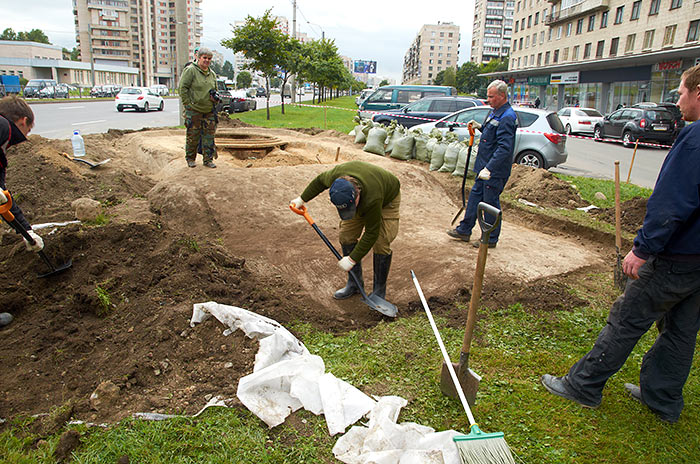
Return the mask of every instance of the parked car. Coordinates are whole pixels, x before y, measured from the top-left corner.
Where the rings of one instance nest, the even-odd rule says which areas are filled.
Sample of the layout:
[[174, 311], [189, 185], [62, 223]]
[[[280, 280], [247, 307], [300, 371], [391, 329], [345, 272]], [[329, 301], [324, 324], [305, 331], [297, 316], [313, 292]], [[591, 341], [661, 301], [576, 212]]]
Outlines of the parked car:
[[674, 128], [675, 130], [674, 141], [681, 129], [685, 128], [685, 122], [679, 109], [675, 103], [669, 102], [663, 102], [659, 103], [651, 102], [640, 102], [631, 106], [637, 108], [655, 108], [664, 109], [673, 115], [674, 121]]
[[22, 92], [25, 98], [40, 98], [39, 92], [47, 87], [52, 87], [57, 85], [56, 81], [52, 79], [30, 79]]
[[359, 106], [373, 91], [374, 93], [374, 89], [368, 88], [366, 88], [361, 91], [358, 95], [355, 100], [356, 105]]
[[644, 141], [655, 142], [669, 145], [673, 143], [676, 133], [674, 127], [673, 115], [664, 109], [654, 108], [655, 109], [626, 107], [618, 110], [604, 117], [603, 121], [595, 125], [594, 134], [595, 141], [600, 141], [604, 138], [621, 138], [625, 147], [633, 147], [636, 141]]
[[[566, 137], [561, 121], [555, 112], [544, 110], [518, 107], [513, 109], [518, 117], [514, 148], [513, 163], [548, 169], [566, 162], [568, 155], [566, 149]], [[468, 138], [469, 134], [467, 124], [472, 119], [482, 124], [492, 109], [488, 106], [475, 106], [452, 114], [438, 121], [417, 125], [412, 129], [420, 129], [425, 133], [429, 133], [434, 127], [443, 132], [451, 131], [457, 134], [460, 140]], [[478, 137], [480, 132], [476, 131]]]
[[251, 110], [255, 110], [257, 107], [257, 102], [254, 97], [250, 97], [246, 91], [241, 89], [242, 90], [237, 90], [231, 91], [231, 103], [229, 109], [229, 113], [243, 112]]
[[265, 97], [267, 96], [266, 91], [264, 87], [257, 87], [256, 90], [255, 96], [258, 97]]
[[58, 84], [55, 86], [51, 86], [45, 87], [39, 91], [38, 98], [69, 98], [69, 87], [65, 84]]
[[168, 96], [169, 94], [169, 90], [167, 86], [160, 84], [155, 84], [157, 85], [153, 85], [149, 88], [157, 95], [164, 96]]
[[156, 109], [161, 112], [164, 107], [164, 101], [162, 97], [156, 94], [147, 87], [124, 87], [115, 97], [115, 109], [120, 112], [127, 108], [132, 108], [138, 111], [146, 112], [152, 109]]
[[396, 120], [400, 124], [408, 128], [421, 124], [429, 120], [437, 121], [448, 115], [465, 108], [484, 105], [481, 101], [475, 98], [454, 96], [448, 97], [432, 97], [424, 98], [408, 105], [398, 110], [386, 110], [371, 117], [372, 121], [383, 124], [389, 124], [392, 120]]
[[591, 108], [569, 107], [565, 107], [556, 112], [564, 125], [567, 134], [580, 133], [593, 133], [595, 125], [603, 121], [603, 116], [598, 110]]
[[380, 87], [373, 92], [359, 105], [358, 114], [361, 118], [369, 118], [374, 112], [399, 109], [406, 105], [426, 97], [457, 95], [457, 91], [455, 87], [447, 86], [421, 85], [392, 85]]

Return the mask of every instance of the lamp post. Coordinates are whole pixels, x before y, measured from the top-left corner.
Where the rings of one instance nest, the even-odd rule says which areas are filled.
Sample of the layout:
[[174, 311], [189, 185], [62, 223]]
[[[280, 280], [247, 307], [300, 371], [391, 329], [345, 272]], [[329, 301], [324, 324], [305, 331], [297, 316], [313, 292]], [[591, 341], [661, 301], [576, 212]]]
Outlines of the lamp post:
[[91, 72], [91, 78], [92, 86], [94, 89], [95, 85], [95, 77], [94, 56], [92, 42], [92, 27], [89, 23], [88, 26], [88, 38], [90, 58]]

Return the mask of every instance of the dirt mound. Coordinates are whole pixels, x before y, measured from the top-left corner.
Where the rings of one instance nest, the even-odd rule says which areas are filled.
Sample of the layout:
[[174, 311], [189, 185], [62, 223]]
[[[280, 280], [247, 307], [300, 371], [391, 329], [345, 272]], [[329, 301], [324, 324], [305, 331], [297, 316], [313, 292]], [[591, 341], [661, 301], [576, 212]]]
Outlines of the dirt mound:
[[223, 116], [219, 118], [218, 128], [228, 128], [249, 127], [256, 127], [252, 125], [244, 122], [237, 118], [227, 117]]
[[548, 171], [521, 165], [514, 165], [509, 179], [504, 189], [519, 199], [523, 199], [541, 206], [571, 208], [587, 206], [588, 204], [570, 184], [558, 178]]
[[[646, 212], [647, 198], [638, 197], [625, 201], [620, 204], [620, 217], [622, 229], [631, 233], [635, 233], [641, 228]], [[599, 220], [615, 224], [615, 207], [607, 208], [592, 210], [591, 213], [596, 215]]]

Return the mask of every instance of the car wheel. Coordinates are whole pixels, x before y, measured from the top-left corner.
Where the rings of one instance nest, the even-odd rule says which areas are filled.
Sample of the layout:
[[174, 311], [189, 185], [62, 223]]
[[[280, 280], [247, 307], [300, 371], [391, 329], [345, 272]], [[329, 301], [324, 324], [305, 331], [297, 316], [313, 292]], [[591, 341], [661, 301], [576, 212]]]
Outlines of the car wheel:
[[627, 148], [630, 148], [634, 146], [635, 142], [635, 140], [630, 131], [625, 131], [622, 136], [623, 146]]
[[148, 102], [146, 102], [144, 103], [143, 112], [148, 112], [149, 110], [149, 106]]
[[118, 106], [117, 107], [117, 111], [119, 112], [123, 112], [124, 108], [120, 105]]
[[254, 110], [258, 109], [257, 108], [257, 101], [253, 101], [253, 105], [251, 109]]
[[516, 164], [524, 165], [536, 168], [544, 168], [544, 161], [542, 156], [538, 152], [530, 150], [528, 150], [519, 154], [516, 158]]
[[570, 125], [568, 123], [566, 126], [566, 133], [569, 135], [573, 134], [572, 133], [572, 129]]
[[602, 130], [600, 126], [596, 126], [594, 130], [594, 140], [598, 142], [601, 142], [603, 138]]
[[165, 102], [161, 101], [159, 107], [158, 106], [158, 111], [163, 111], [164, 107], [164, 103]]

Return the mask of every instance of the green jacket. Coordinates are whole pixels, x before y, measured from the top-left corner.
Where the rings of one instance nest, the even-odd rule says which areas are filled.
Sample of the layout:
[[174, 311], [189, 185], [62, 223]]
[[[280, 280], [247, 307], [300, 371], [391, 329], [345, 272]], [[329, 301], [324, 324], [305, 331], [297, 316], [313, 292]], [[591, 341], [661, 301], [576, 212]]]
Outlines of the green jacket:
[[358, 263], [370, 251], [379, 236], [382, 220], [382, 208], [392, 202], [400, 192], [400, 183], [397, 177], [387, 170], [366, 162], [358, 161], [351, 161], [337, 166], [320, 174], [312, 180], [301, 195], [303, 201], [308, 202], [322, 192], [330, 187], [334, 180], [343, 176], [350, 176], [358, 180], [361, 186], [360, 200], [357, 206], [356, 215], [365, 219], [365, 230], [358, 244], [350, 254], [351, 259]]
[[193, 110], [202, 113], [208, 113], [214, 110], [214, 102], [211, 101], [209, 91], [216, 88], [216, 75], [210, 68], [205, 73], [195, 62], [186, 67], [181, 76], [180, 81], [179, 93], [183, 106], [187, 110]]

